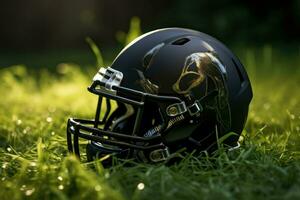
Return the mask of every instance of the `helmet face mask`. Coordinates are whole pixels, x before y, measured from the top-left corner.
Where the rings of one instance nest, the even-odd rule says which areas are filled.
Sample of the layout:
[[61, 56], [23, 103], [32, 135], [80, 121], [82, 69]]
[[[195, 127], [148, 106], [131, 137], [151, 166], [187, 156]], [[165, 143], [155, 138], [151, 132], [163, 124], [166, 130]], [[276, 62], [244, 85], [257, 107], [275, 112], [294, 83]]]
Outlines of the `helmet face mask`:
[[[232, 61], [236, 59], [233, 54], [229, 54], [221, 43], [202, 33], [186, 29], [175, 28], [171, 29], [162, 29], [140, 37], [121, 52], [110, 67], [100, 69], [98, 73], [94, 76], [92, 84], [87, 90], [98, 96], [98, 103], [94, 120], [76, 119], [68, 119], [67, 132], [68, 149], [79, 157], [79, 138], [88, 140], [87, 151], [88, 160], [113, 154], [124, 159], [133, 158], [143, 162], [159, 162], [169, 159], [173, 153], [182, 148], [192, 151], [214, 150], [217, 145], [217, 139], [230, 132], [235, 132], [239, 135], [244, 125], [252, 95], [250, 83], [242, 65]], [[227, 140], [228, 146], [236, 146], [238, 136]], [[229, 67], [227, 57], [232, 58]], [[240, 112], [234, 107], [241, 106]], [[235, 105], [235, 101], [241, 101]]]
[[[91, 92], [99, 96], [95, 119], [96, 120], [69, 119], [67, 129], [68, 147], [70, 151], [74, 151], [79, 156], [78, 139], [82, 138], [93, 141], [92, 143], [101, 149], [105, 149], [106, 152], [121, 153], [120, 151], [150, 151], [157, 152], [160, 150], [164, 150], [167, 148], [162, 141], [163, 139], [159, 133], [170, 127], [165, 123], [169, 120], [164, 119], [157, 105], [156, 109], [151, 111], [152, 116], [149, 116], [149, 112], [148, 110], [154, 107], [149, 105], [168, 104], [181, 103], [185, 106], [184, 102], [179, 99], [178, 97], [154, 95], [127, 88], [124, 88], [114, 81], [109, 79], [103, 78], [110, 75], [112, 69], [110, 67], [106, 68], [100, 68], [99, 73], [104, 72], [103, 76], [96, 75], [99, 79], [94, 79], [93, 84], [87, 89]], [[103, 99], [105, 99], [105, 111], [101, 120], [100, 116]], [[117, 102], [117, 108], [111, 113], [111, 101], [113, 100]], [[141, 129], [145, 131], [141, 136]], [[157, 159], [162, 160], [156, 155]], [[155, 162], [157, 161], [152, 159], [151, 161]], [[134, 98], [126, 97], [127, 95]]]

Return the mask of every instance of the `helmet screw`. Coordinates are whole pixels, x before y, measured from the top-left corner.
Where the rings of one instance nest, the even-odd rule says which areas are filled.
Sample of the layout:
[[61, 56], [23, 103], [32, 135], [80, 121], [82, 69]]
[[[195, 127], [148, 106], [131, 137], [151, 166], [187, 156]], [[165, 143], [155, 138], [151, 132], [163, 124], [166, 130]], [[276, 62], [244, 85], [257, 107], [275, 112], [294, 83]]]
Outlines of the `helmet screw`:
[[178, 112], [176, 107], [170, 107], [168, 110], [169, 114], [172, 115], [176, 115]]
[[191, 124], [195, 122], [192, 120], [190, 120], [189, 123], [191, 123]]

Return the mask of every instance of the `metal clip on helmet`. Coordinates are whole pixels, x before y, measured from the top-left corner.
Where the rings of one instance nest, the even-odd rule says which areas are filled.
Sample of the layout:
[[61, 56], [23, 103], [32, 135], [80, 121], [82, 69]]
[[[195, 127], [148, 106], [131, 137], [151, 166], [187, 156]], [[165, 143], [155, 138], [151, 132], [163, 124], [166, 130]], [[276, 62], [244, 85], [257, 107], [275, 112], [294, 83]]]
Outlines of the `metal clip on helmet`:
[[[124, 159], [135, 159], [139, 161], [155, 163], [169, 159], [173, 153], [183, 148], [189, 151], [214, 151], [217, 147], [218, 138], [228, 135], [223, 143], [229, 148], [233, 148], [238, 145], [238, 139], [244, 127], [248, 112], [248, 108], [252, 97], [252, 89], [246, 71], [236, 56], [226, 47], [213, 37], [197, 31], [179, 28], [167, 28], [153, 31], [145, 34], [136, 39], [124, 48], [109, 67], [102, 67], [94, 77], [91, 85], [88, 90], [99, 97], [94, 120], [78, 119], [69, 118], [67, 126], [68, 150], [80, 157], [79, 144], [79, 138], [88, 140], [87, 148], [87, 156], [88, 160], [111, 154]], [[227, 134], [233, 131], [235, 134]]]

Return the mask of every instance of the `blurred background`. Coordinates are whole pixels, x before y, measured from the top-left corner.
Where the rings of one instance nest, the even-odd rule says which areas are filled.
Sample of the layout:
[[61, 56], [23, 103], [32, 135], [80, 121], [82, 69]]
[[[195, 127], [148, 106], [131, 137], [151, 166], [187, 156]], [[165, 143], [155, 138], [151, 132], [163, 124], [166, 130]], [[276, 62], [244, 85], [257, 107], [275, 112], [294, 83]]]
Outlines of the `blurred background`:
[[16, 64], [23, 64], [28, 66], [51, 67], [63, 62], [71, 62], [81, 65], [95, 64], [95, 59], [85, 38], [90, 36], [100, 48], [107, 59], [111, 60], [130, 38], [126, 37], [131, 28], [137, 32], [130, 35], [138, 35], [154, 29], [168, 27], [184, 27], [198, 30], [209, 34], [217, 38], [233, 49], [251, 48], [262, 47], [271, 47], [283, 52], [295, 52], [299, 56], [300, 28], [300, 0], [283, 1], [269, 0], [262, 1], [254, 0], [221, 0], [217, 1], [199, 0], [184, 1], [180, 0], [154, 0], [150, 1], [142, 0], [121, 1], [113, 0], [108, 1], [100, 0], [90, 0], [86, 1], [70, 0], [59, 1], [47, 0], [35, 1], [37, 0], [13, 1], [2, 1], [0, 8], [0, 68]]

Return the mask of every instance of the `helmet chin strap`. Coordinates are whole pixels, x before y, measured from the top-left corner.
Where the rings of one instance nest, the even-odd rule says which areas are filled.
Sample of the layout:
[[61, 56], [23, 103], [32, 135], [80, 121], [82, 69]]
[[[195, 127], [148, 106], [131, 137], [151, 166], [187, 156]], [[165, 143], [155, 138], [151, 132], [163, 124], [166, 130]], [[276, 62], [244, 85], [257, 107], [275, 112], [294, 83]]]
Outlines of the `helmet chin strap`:
[[[214, 90], [210, 92], [205, 96], [200, 99], [195, 99], [190, 96], [191, 102], [193, 102], [189, 105], [185, 105], [187, 104], [183, 101], [179, 103], [175, 103], [168, 106], [166, 110], [166, 112], [169, 117], [173, 117], [187, 113], [191, 117], [199, 117], [201, 113], [202, 111], [203, 113], [204, 107], [201, 105], [205, 105], [208, 101], [210, 101], [218, 95], [217, 91], [215, 90]], [[191, 100], [193, 99], [194, 101]]]
[[144, 151], [135, 151], [134, 153], [137, 157], [137, 158], [146, 163], [148, 162], [152, 162], [155, 163], [165, 161], [169, 159], [171, 155], [168, 147], [164, 147], [166, 148], [158, 149], [152, 151], [147, 155], [145, 155]]
[[[162, 125], [158, 125], [148, 130], [144, 135], [144, 137], [149, 137], [153, 136], [157, 134], [161, 131]], [[178, 116], [176, 116], [176, 117], [169, 120], [166, 130], [170, 128], [176, 123], [183, 120], [184, 118], [184, 116], [182, 115]]]

